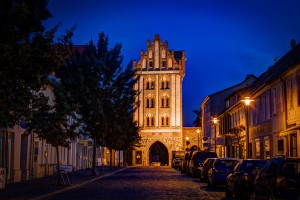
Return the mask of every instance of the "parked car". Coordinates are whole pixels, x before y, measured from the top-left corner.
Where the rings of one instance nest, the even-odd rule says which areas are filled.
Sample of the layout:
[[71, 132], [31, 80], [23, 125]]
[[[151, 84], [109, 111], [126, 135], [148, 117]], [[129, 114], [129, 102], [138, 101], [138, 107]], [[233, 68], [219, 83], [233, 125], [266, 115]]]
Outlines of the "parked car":
[[207, 182], [208, 172], [208, 171], [212, 166], [214, 162], [217, 158], [208, 158], [202, 163], [204, 164], [201, 164], [199, 168], [200, 172], [200, 182]]
[[226, 183], [226, 178], [233, 170], [235, 166], [238, 162], [240, 160], [233, 158], [217, 158], [213, 164], [212, 169], [211, 167], [208, 171], [208, 180], [207, 182], [209, 187], [214, 187], [217, 185], [225, 185]]
[[251, 195], [251, 199], [295, 199], [300, 199], [300, 157], [287, 157], [283, 155], [276, 156], [267, 163], [258, 174], [255, 179], [253, 185], [253, 191]]
[[190, 160], [189, 161], [188, 167], [189, 173], [192, 177], [199, 177], [200, 175], [200, 168], [199, 170], [200, 165], [202, 165], [206, 158], [217, 158], [217, 154], [215, 152], [203, 151], [194, 151], [192, 155]]
[[181, 162], [181, 164], [179, 168], [180, 168], [180, 172], [183, 174], [186, 173], [187, 162], [190, 154], [190, 152], [186, 152], [184, 158]]
[[172, 167], [176, 169], [179, 168], [179, 163], [183, 160], [185, 155], [185, 151], [172, 151]]
[[244, 159], [239, 161], [239, 163], [235, 166], [234, 171], [227, 176], [226, 181], [226, 197], [234, 197], [234, 199], [249, 199], [252, 192], [252, 186], [254, 179], [256, 175], [259, 171], [267, 162], [266, 160], [256, 159]]

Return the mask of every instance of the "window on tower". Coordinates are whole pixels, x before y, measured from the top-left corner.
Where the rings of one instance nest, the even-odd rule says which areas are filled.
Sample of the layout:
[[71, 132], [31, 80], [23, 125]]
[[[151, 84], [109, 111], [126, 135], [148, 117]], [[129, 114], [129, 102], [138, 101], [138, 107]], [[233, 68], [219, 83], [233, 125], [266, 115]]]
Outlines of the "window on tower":
[[163, 96], [161, 100], [161, 107], [166, 108], [170, 107], [169, 106], [169, 98], [167, 96]]
[[167, 80], [163, 80], [161, 83], [161, 89], [169, 89], [169, 81]]

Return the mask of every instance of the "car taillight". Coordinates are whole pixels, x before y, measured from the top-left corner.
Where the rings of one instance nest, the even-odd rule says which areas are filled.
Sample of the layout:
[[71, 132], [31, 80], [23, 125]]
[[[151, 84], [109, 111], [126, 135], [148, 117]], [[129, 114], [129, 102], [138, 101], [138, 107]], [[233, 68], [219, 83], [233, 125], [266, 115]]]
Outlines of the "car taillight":
[[278, 175], [276, 181], [276, 186], [279, 187], [286, 187], [286, 178], [284, 176]]
[[244, 173], [242, 177], [243, 180], [246, 181], [250, 181], [251, 179], [251, 178], [248, 173]]

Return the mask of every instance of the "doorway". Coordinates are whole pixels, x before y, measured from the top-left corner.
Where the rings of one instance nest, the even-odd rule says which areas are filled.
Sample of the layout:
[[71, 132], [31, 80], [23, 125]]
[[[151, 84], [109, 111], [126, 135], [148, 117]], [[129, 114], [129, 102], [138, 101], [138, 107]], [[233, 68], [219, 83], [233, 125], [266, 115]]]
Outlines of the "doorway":
[[159, 162], [161, 166], [168, 166], [169, 164], [169, 158], [168, 151], [165, 145], [158, 141], [154, 143], [153, 143], [149, 149], [149, 164], [151, 164], [153, 162]]

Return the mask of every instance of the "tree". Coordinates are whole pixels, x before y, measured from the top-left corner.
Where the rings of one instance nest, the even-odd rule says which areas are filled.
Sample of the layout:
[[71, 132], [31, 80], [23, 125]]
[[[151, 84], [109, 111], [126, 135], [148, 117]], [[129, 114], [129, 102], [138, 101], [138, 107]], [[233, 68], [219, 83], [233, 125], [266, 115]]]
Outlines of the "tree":
[[[65, 89], [58, 79], [49, 79], [49, 74], [55, 74], [55, 72], [65, 61], [69, 54], [69, 46], [74, 29], [67, 30], [66, 34], [58, 38], [58, 42], [54, 42], [58, 25], [48, 31], [46, 31], [42, 23], [52, 16], [47, 8], [48, 0], [36, 0], [32, 1], [20, 0], [16, 1], [12, 0], [4, 0], [0, 2], [0, 66], [0, 129], [11, 128], [22, 120], [28, 122], [28, 132], [36, 132], [40, 138], [44, 139], [50, 144], [57, 148], [58, 154], [58, 146], [67, 146], [70, 139], [74, 137], [74, 126], [67, 123], [71, 114], [69, 105], [67, 105], [67, 96], [65, 96]], [[54, 104], [49, 103], [49, 97], [46, 95], [50, 90], [54, 95]], [[59, 156], [57, 161], [59, 165]], [[6, 149], [4, 144], [4, 150]]]
[[[73, 49], [73, 53], [66, 66], [60, 70], [57, 76], [64, 80], [71, 80], [69, 81], [63, 81], [74, 101], [78, 103], [78, 114], [81, 115], [82, 129], [84, 133], [93, 139], [93, 160], [92, 165], [94, 169], [96, 165], [96, 146], [105, 140], [106, 146], [110, 148], [115, 148], [120, 149], [123, 144], [126, 137], [125, 131], [127, 127], [121, 124], [130, 122], [134, 126], [132, 119], [132, 115], [127, 115], [131, 113], [133, 108], [131, 108], [134, 98], [133, 85], [134, 81], [133, 74], [130, 63], [124, 71], [121, 66], [123, 59], [121, 52], [121, 44], [116, 44], [112, 49], [108, 50], [108, 37], [103, 33], [99, 33], [97, 48], [91, 40], [88, 45], [79, 47]], [[137, 137], [131, 137], [135, 139], [127, 141], [135, 142]], [[68, 77], [75, 77], [74, 79]]]
[[202, 114], [201, 110], [194, 110], [192, 111], [196, 114], [196, 118], [193, 122], [193, 123], [195, 126], [196, 127], [202, 127]]

